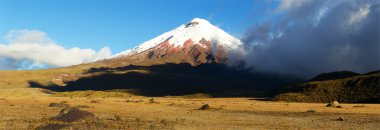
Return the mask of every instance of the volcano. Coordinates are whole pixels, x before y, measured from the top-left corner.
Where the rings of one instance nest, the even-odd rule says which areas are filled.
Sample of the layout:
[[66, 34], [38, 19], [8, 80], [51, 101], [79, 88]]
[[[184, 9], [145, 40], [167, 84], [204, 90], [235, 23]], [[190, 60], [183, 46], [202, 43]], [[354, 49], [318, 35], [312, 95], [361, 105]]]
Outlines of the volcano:
[[29, 81], [30, 86], [61, 92], [91, 90], [102, 91], [131, 90], [133, 94], [144, 96], [165, 96], [169, 95], [180, 96], [201, 93], [216, 97], [235, 96], [243, 96], [266, 97], [276, 94], [284, 84], [289, 84], [298, 83], [300, 79], [276, 74], [270, 74], [257, 72], [253, 72], [241, 64], [236, 64], [236, 66], [229, 66], [227, 63], [237, 62], [237, 58], [232, 57], [240, 54], [244, 55], [244, 49], [240, 40], [230, 35], [216, 26], [212, 25], [209, 21], [200, 18], [196, 18], [174, 29], [145, 42], [132, 49], [121, 52], [106, 59], [91, 63], [82, 64], [64, 68], [66, 70], [81, 72], [80, 74], [62, 74], [52, 78], [51, 82], [47, 86], [38, 82], [33, 81]]
[[194, 66], [205, 63], [215, 62], [216, 63], [224, 63], [228, 58], [228, 54], [234, 52], [242, 52], [241, 48], [242, 42], [238, 39], [230, 35], [218, 27], [213, 25], [207, 20], [199, 18], [195, 18], [187, 23], [183, 24], [176, 28], [143, 43], [132, 49], [127, 50], [103, 60], [102, 62], [108, 62], [117, 66], [123, 66], [131, 64], [144, 64], [148, 65], [164, 63], [188, 63]]

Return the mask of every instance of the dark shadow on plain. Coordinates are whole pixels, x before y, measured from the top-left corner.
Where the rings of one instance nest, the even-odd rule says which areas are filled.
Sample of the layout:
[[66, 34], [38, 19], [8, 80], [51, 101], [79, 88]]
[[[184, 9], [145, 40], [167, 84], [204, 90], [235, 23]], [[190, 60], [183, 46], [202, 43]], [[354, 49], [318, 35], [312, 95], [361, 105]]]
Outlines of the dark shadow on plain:
[[[96, 76], [86, 77], [70, 83], [63, 87], [54, 85], [44, 86], [35, 82], [31, 81], [29, 83], [31, 87], [48, 89], [56, 92], [86, 90], [104, 90], [127, 89], [134, 89], [138, 90], [138, 94], [144, 96], [179, 96], [200, 93], [210, 94], [215, 97], [234, 97], [238, 96], [253, 97], [267, 97], [278, 93], [284, 85], [295, 84], [299, 83], [303, 81], [296, 78], [274, 74], [255, 73], [245, 69], [227, 67], [226, 65], [213, 63], [203, 64], [197, 66], [193, 66], [183, 63], [185, 64], [168, 64], [148, 66], [137, 66], [133, 65], [117, 68], [95, 68], [89, 69], [86, 74], [98, 73]], [[143, 73], [136, 70], [145, 70], [149, 73]]]

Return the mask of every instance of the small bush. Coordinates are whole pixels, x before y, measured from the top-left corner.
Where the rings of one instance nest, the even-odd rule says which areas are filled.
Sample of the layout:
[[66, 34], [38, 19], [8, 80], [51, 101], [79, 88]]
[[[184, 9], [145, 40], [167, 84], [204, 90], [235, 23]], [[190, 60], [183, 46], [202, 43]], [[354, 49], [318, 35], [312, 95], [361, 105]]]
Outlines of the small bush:
[[123, 120], [121, 116], [117, 114], [114, 114], [114, 117], [116, 121], [122, 121]]
[[164, 127], [165, 127], [170, 124], [170, 121], [166, 120], [167, 119], [162, 119], [160, 122], [161, 125], [162, 123]]
[[149, 103], [160, 103], [158, 102], [157, 102], [156, 98], [151, 98], [149, 101]]
[[100, 101], [98, 100], [91, 100], [90, 103], [100, 103]]
[[307, 110], [306, 113], [316, 113], [316, 110]]
[[144, 100], [138, 100], [128, 99], [124, 102], [130, 102], [137, 103], [144, 102]]
[[59, 103], [51, 103], [50, 102], [49, 107], [69, 107], [69, 105], [63, 102]]

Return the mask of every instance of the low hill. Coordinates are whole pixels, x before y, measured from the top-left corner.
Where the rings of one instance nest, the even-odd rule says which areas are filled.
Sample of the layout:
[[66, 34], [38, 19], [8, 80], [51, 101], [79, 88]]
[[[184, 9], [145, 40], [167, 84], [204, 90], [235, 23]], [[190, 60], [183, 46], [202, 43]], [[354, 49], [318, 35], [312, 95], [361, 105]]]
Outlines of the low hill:
[[[351, 77], [320, 81], [312, 81], [298, 85], [298, 86], [291, 87], [285, 90], [285, 93], [275, 96], [273, 100], [284, 101], [307, 102], [329, 102], [335, 100], [340, 102], [353, 103], [380, 103], [380, 71], [376, 71], [368, 73]], [[327, 77], [337, 77], [341, 76], [341, 71], [336, 73], [329, 73]], [[337, 76], [332, 75], [337, 73]]]
[[336, 72], [326, 73], [320, 74], [316, 76], [310, 80], [308, 81], [321, 81], [332, 80], [346, 78], [356, 76], [361, 74], [349, 71], [338, 71]]

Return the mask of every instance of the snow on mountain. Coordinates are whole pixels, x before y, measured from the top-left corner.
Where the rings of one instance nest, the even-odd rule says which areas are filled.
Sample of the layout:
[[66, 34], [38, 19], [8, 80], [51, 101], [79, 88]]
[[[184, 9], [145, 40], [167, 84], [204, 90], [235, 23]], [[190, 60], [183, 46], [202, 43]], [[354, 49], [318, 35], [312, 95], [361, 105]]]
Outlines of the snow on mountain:
[[236, 49], [242, 44], [240, 40], [232, 36], [225, 32], [221, 29], [213, 25], [207, 20], [198, 18], [194, 18], [190, 23], [184, 24], [177, 28], [163, 34], [157, 37], [145, 42], [136, 47], [132, 49], [127, 50], [115, 55], [114, 55], [109, 58], [114, 58], [116, 57], [133, 55], [144, 51], [154, 47], [164, 42], [168, 42], [170, 45], [174, 45], [176, 47], [183, 47], [184, 42], [190, 39], [196, 44], [203, 45], [198, 42], [202, 39], [212, 42], [213, 46], [217, 45], [222, 46], [228, 49]]

